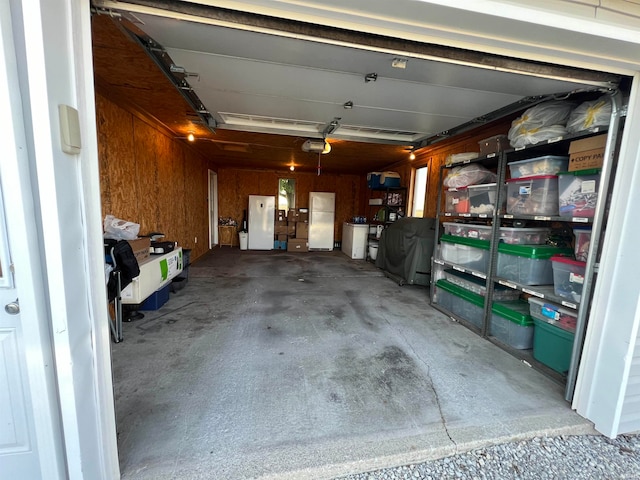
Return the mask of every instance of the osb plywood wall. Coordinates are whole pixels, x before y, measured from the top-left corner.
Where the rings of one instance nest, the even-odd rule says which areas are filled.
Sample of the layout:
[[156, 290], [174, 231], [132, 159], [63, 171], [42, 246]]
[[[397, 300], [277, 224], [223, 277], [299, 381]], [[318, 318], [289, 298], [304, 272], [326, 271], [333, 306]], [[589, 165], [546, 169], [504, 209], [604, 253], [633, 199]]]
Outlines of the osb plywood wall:
[[101, 95], [97, 95], [96, 106], [101, 185], [101, 197], [103, 216], [108, 214], [140, 224], [140, 233], [163, 232], [166, 240], [176, 241], [184, 248], [192, 249], [191, 260], [195, 259], [208, 251], [208, 168], [214, 169], [213, 165], [180, 142], [172, 139], [131, 113], [121, 108]]
[[243, 211], [247, 209], [249, 195], [277, 195], [278, 183], [279, 178], [292, 178], [296, 180], [296, 208], [308, 208], [309, 192], [332, 192], [336, 193], [335, 238], [341, 240], [342, 232], [342, 224], [361, 212], [362, 193], [363, 185], [361, 176], [355, 175], [337, 175], [323, 174], [319, 176], [307, 173], [236, 169], [220, 167], [218, 171], [219, 211], [220, 216], [233, 218], [240, 223], [243, 217]]
[[459, 153], [479, 151], [479, 141], [500, 134], [506, 134], [510, 128], [512, 118], [497, 123], [483, 127], [438, 143], [432, 146], [419, 150], [414, 161], [408, 161], [390, 166], [389, 170], [398, 172], [401, 176], [402, 185], [409, 187], [412, 179], [412, 169], [428, 166], [426, 199], [425, 204], [424, 217], [435, 217], [437, 209], [437, 200], [439, 185], [439, 178], [441, 167], [449, 155]]

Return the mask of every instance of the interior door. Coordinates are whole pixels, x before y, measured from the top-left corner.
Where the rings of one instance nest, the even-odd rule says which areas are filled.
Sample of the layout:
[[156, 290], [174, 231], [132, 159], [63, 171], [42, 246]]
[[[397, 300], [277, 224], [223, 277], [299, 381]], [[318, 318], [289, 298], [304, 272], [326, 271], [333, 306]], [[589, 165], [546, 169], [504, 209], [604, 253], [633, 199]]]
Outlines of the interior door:
[[0, 186], [0, 363], [0, 470], [3, 478], [40, 478], [40, 470], [33, 419], [33, 413], [30, 408], [31, 402], [26, 374], [27, 368], [17, 289], [14, 284], [8, 244], [1, 185]]
[[4, 147], [0, 165], [0, 479], [14, 479], [65, 478], [57, 393], [52, 371], [51, 341], [46, 313], [41, 306], [42, 289], [41, 278], [44, 274], [40, 266], [37, 248], [37, 232], [33, 215], [33, 197], [29, 176], [29, 161], [21, 91], [18, 80], [16, 50], [13, 38], [11, 8], [17, 4], [3, 1], [0, 5], [0, 109], [3, 113], [4, 122], [0, 132], [0, 144]]

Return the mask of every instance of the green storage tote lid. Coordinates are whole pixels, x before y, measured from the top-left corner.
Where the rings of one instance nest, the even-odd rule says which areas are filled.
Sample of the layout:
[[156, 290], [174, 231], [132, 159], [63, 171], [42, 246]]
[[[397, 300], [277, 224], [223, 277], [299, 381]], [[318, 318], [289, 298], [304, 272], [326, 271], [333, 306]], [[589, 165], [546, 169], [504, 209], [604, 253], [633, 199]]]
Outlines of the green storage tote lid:
[[443, 242], [452, 243], [473, 247], [485, 250], [489, 250], [490, 246], [490, 242], [486, 240], [482, 240], [464, 237], [460, 237], [446, 234], [442, 235], [440, 240]]
[[473, 304], [480, 307], [484, 307], [484, 297], [458, 286], [451, 283], [443, 279], [441, 279], [436, 282], [436, 286], [448, 292]]
[[492, 305], [492, 312], [516, 324], [524, 326], [533, 326], [533, 320], [530, 314], [530, 310], [528, 302], [524, 302], [520, 300], [511, 301], [495, 302]]
[[524, 245], [500, 243], [498, 247], [498, 252], [506, 254], [534, 259], [549, 259], [555, 255], [573, 255], [573, 249], [556, 247], [549, 245]]
[[575, 171], [567, 172], [558, 172], [558, 175], [566, 175], [581, 176], [594, 175], [598, 175], [602, 172], [600, 168], [595, 168], [593, 169], [588, 169]]

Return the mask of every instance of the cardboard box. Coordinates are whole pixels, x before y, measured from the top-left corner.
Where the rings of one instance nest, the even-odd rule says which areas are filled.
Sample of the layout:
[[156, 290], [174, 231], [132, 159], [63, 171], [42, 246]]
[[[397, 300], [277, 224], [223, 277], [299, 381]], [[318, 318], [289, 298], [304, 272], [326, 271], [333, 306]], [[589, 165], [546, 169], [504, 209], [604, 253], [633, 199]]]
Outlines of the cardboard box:
[[289, 209], [287, 216], [288, 223], [289, 222], [297, 222], [298, 220], [298, 212], [297, 210], [292, 208], [293, 209]]
[[286, 211], [284, 210], [277, 210], [276, 215], [276, 221], [286, 221]]
[[297, 221], [300, 222], [308, 222], [308, 212], [306, 211], [302, 212], [301, 210], [299, 213], [298, 211]]
[[290, 222], [287, 226], [287, 235], [291, 237], [295, 237], [296, 229], [296, 223], [294, 222]]
[[139, 264], [144, 260], [150, 256], [150, 245], [151, 245], [149, 236], [144, 238], [140, 238], [133, 240], [127, 240], [133, 251], [135, 257]]
[[285, 234], [278, 234], [277, 236], [277, 240], [280, 242], [286, 242], [288, 240], [288, 236], [285, 232]]
[[308, 239], [309, 235], [309, 227], [308, 223], [298, 222], [296, 226], [296, 233], [295, 238], [298, 239]]
[[597, 168], [601, 168], [602, 166], [607, 135], [605, 134], [584, 139], [572, 141], [570, 145], [569, 152], [570, 157], [569, 162], [568, 171], [573, 171]]
[[287, 233], [287, 226], [285, 225], [275, 225], [274, 230], [274, 234], [277, 235], [282, 234], [286, 235]]
[[287, 243], [287, 252], [308, 252], [308, 243], [307, 239], [298, 239], [290, 238]]

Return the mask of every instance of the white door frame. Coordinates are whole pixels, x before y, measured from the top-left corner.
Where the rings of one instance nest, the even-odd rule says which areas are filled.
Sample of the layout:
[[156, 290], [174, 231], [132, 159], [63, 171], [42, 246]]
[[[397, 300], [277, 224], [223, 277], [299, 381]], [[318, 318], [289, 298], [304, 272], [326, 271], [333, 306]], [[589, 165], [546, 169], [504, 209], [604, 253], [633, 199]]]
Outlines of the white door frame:
[[209, 250], [219, 243], [218, 234], [218, 177], [216, 172], [210, 169], [208, 171], [208, 200], [209, 198], [208, 206], [209, 228]]
[[[57, 405], [43, 393], [36, 406], [36, 423], [59, 420], [64, 440], [52, 438], [42, 446], [47, 466], [52, 466], [42, 478], [56, 478], [56, 460], [64, 467], [62, 478], [78, 479], [95, 478], [106, 479], [119, 478], [114, 402], [111, 375], [110, 339], [107, 310], [96, 132], [89, 0], [10, 0], [19, 86], [14, 91], [22, 100], [26, 144], [22, 153], [26, 159], [14, 176], [22, 183], [30, 182], [32, 195], [23, 215], [35, 226], [27, 241], [14, 252], [16, 265], [32, 261], [29, 275], [43, 283], [33, 287], [37, 296], [20, 293], [26, 320], [25, 327], [35, 331], [37, 325], [30, 321], [31, 317], [45, 323], [51, 337], [38, 351], [45, 359], [30, 358], [54, 371]], [[77, 111], [80, 123], [81, 150], [79, 154], [64, 153], [61, 147], [59, 105], [69, 105]], [[13, 233], [15, 218], [9, 217], [9, 229]], [[13, 115], [14, 126], [21, 120]], [[54, 361], [45, 358], [48, 353]]]
[[[0, 225], [0, 229], [7, 228], [7, 240], [11, 259], [3, 255], [3, 275], [11, 280], [13, 268], [15, 280], [15, 294], [20, 304], [19, 325], [16, 348], [19, 360], [25, 360], [21, 366], [24, 389], [22, 399], [28, 437], [21, 439], [35, 456], [26, 459], [38, 463], [31, 468], [40, 472], [40, 478], [66, 479], [62, 429], [58, 413], [60, 409], [51, 348], [50, 321], [46, 307], [46, 296], [44, 282], [44, 267], [40, 260], [37, 226], [33, 216], [32, 189], [29, 167], [30, 160], [25, 130], [25, 117], [23, 111], [10, 7], [9, 3], [1, 2], [0, 7], [0, 108], [10, 120], [0, 130], [0, 142], [3, 146], [3, 158], [0, 164], [1, 193], [6, 200], [4, 209], [6, 225]], [[4, 301], [0, 307], [4, 309]]]

